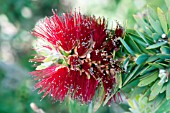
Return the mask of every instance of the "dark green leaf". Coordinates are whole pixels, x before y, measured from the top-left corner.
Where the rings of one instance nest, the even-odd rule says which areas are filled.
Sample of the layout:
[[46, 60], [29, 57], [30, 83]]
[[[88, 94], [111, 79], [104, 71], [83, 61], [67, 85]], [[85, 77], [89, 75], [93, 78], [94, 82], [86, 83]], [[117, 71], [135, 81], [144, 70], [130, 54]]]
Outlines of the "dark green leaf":
[[144, 47], [146, 47], [147, 46], [144, 41], [140, 39], [141, 38], [133, 35], [129, 35], [131, 36], [131, 39], [132, 37], [134, 41]]
[[128, 75], [130, 76], [128, 76], [123, 84], [123, 86], [131, 80], [131, 78], [135, 77], [133, 76], [138, 76], [134, 74], [136, 74], [136, 71], [137, 73], [142, 66], [143, 68], [143, 65], [139, 65], [137, 66], [136, 66], [134, 70], [133, 70], [131, 74]]
[[120, 40], [123, 45], [126, 49], [131, 55], [135, 56], [134, 52], [132, 50], [122, 38], [120, 38]]
[[151, 56], [147, 59], [147, 61], [145, 62], [149, 63], [154, 61], [158, 59], [159, 58], [155, 55]]
[[147, 54], [143, 54], [139, 56], [136, 61], [136, 65], [137, 63], [138, 65], [144, 63], [149, 57], [149, 55]]
[[170, 54], [170, 47], [166, 46], [162, 46], [160, 49], [162, 54]]
[[130, 34], [128, 40], [125, 41], [130, 45], [132, 45], [134, 46], [131, 46], [132, 50], [137, 53], [142, 53], [140, 49], [131, 36]]
[[161, 53], [157, 54], [158, 58], [165, 59], [170, 59], [170, 54], [159, 54]]
[[150, 45], [148, 41], [147, 40], [144, 35], [137, 30], [136, 29], [137, 32], [147, 45]]
[[165, 68], [160, 64], [158, 63], [149, 63], [150, 66], [155, 67], [161, 69]]

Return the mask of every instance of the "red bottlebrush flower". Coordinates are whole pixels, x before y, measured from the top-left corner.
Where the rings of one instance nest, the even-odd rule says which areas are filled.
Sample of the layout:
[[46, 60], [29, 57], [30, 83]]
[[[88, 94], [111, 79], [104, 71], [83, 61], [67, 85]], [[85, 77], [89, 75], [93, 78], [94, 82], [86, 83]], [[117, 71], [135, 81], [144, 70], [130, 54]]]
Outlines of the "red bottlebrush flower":
[[36, 68], [37, 69], [29, 74], [33, 75], [38, 82], [35, 86], [36, 89], [40, 88], [39, 93], [45, 91], [43, 98], [48, 94], [55, 100], [63, 101], [66, 95], [69, 95], [73, 99], [79, 100], [80, 102], [85, 103], [91, 102], [93, 98], [97, 89], [103, 86], [105, 91], [104, 96], [105, 97], [111, 93], [111, 89], [114, 87], [115, 79], [114, 75], [119, 71], [119, 66], [116, 61], [112, 58], [112, 54], [113, 50], [117, 51], [120, 45], [118, 37], [123, 35], [123, 29], [118, 25], [113, 36], [107, 29], [107, 23], [105, 19], [97, 18], [93, 17], [84, 15], [75, 12], [74, 14], [70, 13], [63, 14], [62, 16], [58, 16], [56, 13], [50, 18], [47, 17], [43, 20], [39, 22], [32, 32], [32, 34], [41, 40], [35, 44], [35, 48], [39, 55], [35, 57], [32, 61], [39, 60], [36, 62], [42, 63]]

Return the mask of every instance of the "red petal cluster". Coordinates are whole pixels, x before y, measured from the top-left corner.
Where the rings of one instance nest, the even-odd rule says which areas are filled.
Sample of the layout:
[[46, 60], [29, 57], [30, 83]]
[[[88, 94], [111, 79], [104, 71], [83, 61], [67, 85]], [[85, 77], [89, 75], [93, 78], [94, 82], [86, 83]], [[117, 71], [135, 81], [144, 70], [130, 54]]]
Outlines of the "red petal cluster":
[[[39, 94], [44, 91], [44, 98], [48, 93], [55, 99], [53, 100], [58, 100], [63, 101], [66, 95], [68, 95], [72, 98], [80, 101], [83, 103], [87, 103], [91, 101], [95, 95], [95, 91], [103, 85], [105, 93], [104, 92], [105, 98], [109, 94], [114, 86], [115, 80], [115, 76], [114, 78], [115, 73], [119, 71], [119, 66], [116, 61], [112, 58], [112, 54], [113, 50], [117, 51], [120, 45], [118, 38], [123, 35], [123, 30], [118, 24], [114, 33], [107, 31], [107, 23], [105, 19], [97, 18], [93, 17], [84, 15], [75, 12], [74, 14], [70, 13], [63, 14], [62, 16], [58, 16], [56, 13], [50, 18], [47, 17], [36, 26], [35, 27], [32, 33], [35, 37], [42, 38], [50, 42], [63, 57], [65, 62], [64, 64], [60, 63], [57, 64], [55, 63], [48, 67], [48, 68], [31, 72], [30, 74], [35, 76], [35, 80], [39, 80], [35, 87], [36, 88], [40, 88]], [[68, 54], [67, 55], [63, 54], [63, 51]]]

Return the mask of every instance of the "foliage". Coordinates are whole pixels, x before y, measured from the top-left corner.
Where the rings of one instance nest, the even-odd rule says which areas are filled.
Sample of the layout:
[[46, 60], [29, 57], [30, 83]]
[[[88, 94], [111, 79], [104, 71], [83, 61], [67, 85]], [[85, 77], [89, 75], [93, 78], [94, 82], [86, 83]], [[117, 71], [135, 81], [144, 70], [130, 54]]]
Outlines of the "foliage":
[[[123, 56], [124, 62], [123, 67], [125, 71], [122, 75], [122, 89], [129, 99], [137, 98], [138, 102], [138, 106], [134, 104], [133, 100], [130, 100], [130, 104], [132, 108], [131, 111], [135, 113], [138, 112], [146, 113], [149, 112], [157, 112], [162, 104], [169, 102], [170, 86], [169, 76], [170, 70], [169, 66], [170, 52], [170, 44], [169, 40], [170, 34], [170, 24], [169, 11], [163, 11], [158, 7], [156, 12], [148, 6], [146, 13], [143, 15], [133, 15], [137, 23], [135, 30], [127, 30], [126, 35], [124, 39], [120, 38], [120, 40], [123, 46], [120, 51]], [[141, 102], [147, 103], [147, 106], [142, 107], [143, 105]], [[167, 8], [169, 3], [170, 1], [166, 0]], [[143, 96], [139, 96], [140, 93]]]

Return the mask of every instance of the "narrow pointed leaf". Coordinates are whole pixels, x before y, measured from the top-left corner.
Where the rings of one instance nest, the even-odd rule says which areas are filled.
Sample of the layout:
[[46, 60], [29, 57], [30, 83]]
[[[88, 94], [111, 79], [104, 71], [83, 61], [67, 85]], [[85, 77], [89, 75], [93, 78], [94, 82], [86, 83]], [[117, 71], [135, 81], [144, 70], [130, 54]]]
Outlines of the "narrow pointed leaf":
[[157, 8], [158, 17], [160, 21], [162, 28], [165, 34], [167, 34], [167, 22], [166, 17], [163, 11], [159, 8]]
[[140, 87], [145, 86], [151, 83], [157, 79], [158, 77], [158, 71], [155, 71], [153, 72], [149, 75], [144, 78], [141, 79], [139, 84], [137, 85]]
[[158, 82], [157, 80], [151, 88], [151, 93], [149, 97], [149, 101], [154, 100], [152, 99], [156, 99], [155, 98], [160, 92], [162, 88], [162, 85], [158, 85], [159, 80]]
[[161, 53], [157, 54], [158, 58], [165, 59], [170, 59], [170, 54], [159, 54]]
[[149, 63], [150, 66], [155, 67], [161, 69], [165, 68], [161, 65], [157, 63]]
[[142, 52], [138, 46], [130, 35], [129, 34], [129, 38], [130, 39], [126, 40], [126, 43], [128, 41], [129, 46], [130, 45], [134, 45], [131, 47], [136, 53], [142, 53]]
[[99, 88], [98, 94], [94, 102], [94, 104], [93, 111], [96, 112], [102, 104], [102, 103], [104, 99], [104, 95], [105, 91], [104, 93], [104, 87], [103, 86]]
[[155, 55], [151, 56], [147, 59], [147, 61], [145, 62], [149, 63], [154, 61], [158, 59], [159, 58]]
[[166, 99], [169, 100], [170, 98], [170, 80], [169, 80], [167, 85], [166, 94]]
[[128, 52], [134, 56], [135, 56], [134, 52], [133, 51], [121, 37], [120, 40], [121, 42]]
[[166, 46], [162, 46], [160, 49], [162, 54], [170, 54], [170, 47]]
[[148, 12], [150, 15], [154, 20], [158, 20], [158, 18], [157, 14], [154, 10], [154, 8], [153, 10], [150, 6], [146, 7], [148, 8]]
[[144, 66], [143, 65], [139, 65], [137, 66], [136, 66], [134, 70], [132, 72], [126, 79], [123, 85], [123, 86], [128, 83], [131, 79], [132, 78], [135, 76], [138, 76], [134, 74], [138, 71], [139, 71], [140, 68]]
[[169, 0], [165, 0], [165, 2], [168, 8], [170, 8], [170, 1]]
[[166, 41], [162, 42], [160, 42], [149, 46], [145, 49], [154, 49], [159, 47], [167, 43]]
[[143, 54], [139, 56], [136, 61], [136, 65], [137, 63], [138, 65], [144, 63], [149, 57], [149, 55], [147, 54]]
[[137, 15], [133, 15], [134, 18], [139, 25], [144, 29], [145, 29], [145, 27], [151, 28], [150, 27], [143, 19], [144, 18], [142, 18]]
[[161, 35], [157, 33], [153, 33], [152, 36], [154, 40], [155, 41], [159, 41], [157, 40], [161, 38]]
[[170, 30], [170, 9], [167, 13], [167, 19], [168, 27]]
[[159, 21], [157, 21], [153, 20], [151, 16], [148, 16], [149, 21], [154, 30], [161, 35], [162, 33], [163, 35], [163, 32], [160, 24]]
[[144, 41], [147, 45], [150, 45], [148, 41], [147, 40], [144, 35], [137, 30], [136, 30], [139, 35]]
[[167, 85], [164, 85], [161, 90], [160, 93], [164, 93], [162, 92], [166, 91], [167, 87]]

